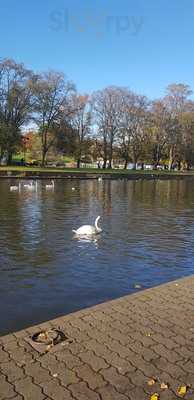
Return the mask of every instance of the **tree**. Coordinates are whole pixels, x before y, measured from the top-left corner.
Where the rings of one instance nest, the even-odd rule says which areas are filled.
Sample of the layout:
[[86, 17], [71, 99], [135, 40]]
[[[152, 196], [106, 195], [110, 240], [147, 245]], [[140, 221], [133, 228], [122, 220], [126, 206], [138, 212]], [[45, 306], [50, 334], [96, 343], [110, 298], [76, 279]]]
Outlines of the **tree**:
[[170, 120], [168, 132], [169, 159], [169, 168], [171, 171], [173, 164], [176, 159], [178, 148], [181, 146], [183, 137], [183, 131], [180, 119], [181, 115], [186, 112], [189, 101], [189, 97], [192, 93], [192, 92], [189, 86], [181, 83], [177, 84], [172, 84], [167, 87], [167, 94], [164, 99], [164, 103], [166, 106], [170, 114]]
[[25, 68], [23, 64], [18, 64], [14, 61], [10, 59], [5, 59], [0, 62], [0, 135], [1, 157], [6, 153], [8, 162], [11, 162], [12, 156], [20, 141], [21, 129], [24, 125], [28, 123], [31, 117], [34, 105], [33, 96], [33, 84], [36, 78], [33, 73]]
[[161, 160], [164, 155], [165, 147], [167, 143], [170, 119], [170, 115], [167, 109], [167, 108], [162, 100], [157, 100], [152, 103], [151, 112], [151, 125], [150, 123], [151, 131], [151, 138], [152, 156], [155, 170], [156, 169]]
[[70, 105], [71, 97], [75, 90], [74, 84], [65, 78], [64, 74], [56, 72], [49, 72], [43, 74], [39, 76], [34, 86], [35, 106], [35, 112], [34, 119], [38, 127], [41, 139], [42, 155], [42, 166], [44, 166], [46, 161], [46, 157], [48, 152], [51, 147], [55, 143], [58, 130], [60, 126], [61, 120], [67, 118], [72, 112]]
[[107, 161], [109, 161], [108, 167], [112, 169], [113, 146], [118, 137], [119, 130], [121, 117], [122, 107], [123, 89], [121, 88], [112, 86], [104, 89], [104, 90], [96, 92], [93, 97], [93, 106], [95, 122], [97, 126], [98, 135], [103, 142], [102, 155], [104, 161], [103, 168], [106, 168], [107, 164]]
[[73, 105], [72, 109], [74, 110], [71, 115], [70, 119], [71, 119], [72, 132], [74, 132], [75, 138], [75, 150], [74, 154], [77, 161], [77, 168], [79, 168], [82, 157], [84, 153], [84, 149], [86, 149], [86, 145], [88, 144], [87, 140], [86, 140], [89, 135], [91, 131], [91, 105], [89, 101], [89, 96], [87, 95], [75, 95], [73, 98]]
[[139, 160], [143, 155], [144, 150], [148, 140], [148, 101], [145, 96], [138, 95], [132, 92], [128, 92], [124, 98], [122, 105], [123, 112], [122, 113], [122, 118], [120, 121], [120, 132], [121, 146], [123, 150], [123, 154], [125, 161], [125, 169], [131, 156], [132, 157], [133, 163], [133, 169], [136, 169], [136, 165]]

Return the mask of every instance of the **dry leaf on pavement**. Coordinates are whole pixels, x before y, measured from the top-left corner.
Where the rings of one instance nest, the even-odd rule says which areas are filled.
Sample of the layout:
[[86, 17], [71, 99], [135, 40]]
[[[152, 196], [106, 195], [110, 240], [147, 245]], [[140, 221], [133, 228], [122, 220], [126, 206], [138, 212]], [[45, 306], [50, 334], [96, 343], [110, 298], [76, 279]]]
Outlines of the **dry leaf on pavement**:
[[183, 396], [187, 393], [188, 387], [187, 385], [183, 385], [179, 387], [178, 390], [178, 394]]
[[162, 382], [160, 386], [161, 389], [168, 389], [168, 387], [169, 387], [167, 383]]
[[159, 400], [159, 394], [158, 393], [154, 393], [153, 395], [152, 393], [150, 400]]
[[149, 386], [151, 386], [155, 384], [156, 383], [155, 379], [151, 379], [147, 382]]

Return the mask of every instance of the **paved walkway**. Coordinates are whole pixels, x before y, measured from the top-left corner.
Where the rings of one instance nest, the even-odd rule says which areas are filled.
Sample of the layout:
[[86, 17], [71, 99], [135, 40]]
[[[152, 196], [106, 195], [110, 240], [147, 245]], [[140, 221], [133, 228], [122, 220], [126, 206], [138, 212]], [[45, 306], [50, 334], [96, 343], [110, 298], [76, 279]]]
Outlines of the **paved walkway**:
[[[9, 335], [0, 338], [0, 400], [10, 399], [17, 400], [44, 400], [48, 399], [59, 400], [137, 400], [150, 399], [153, 393], [158, 393], [159, 399], [170, 400], [180, 398], [177, 389], [184, 384], [189, 386], [184, 399], [194, 399], [194, 276], [168, 284], [100, 305]], [[25, 338], [40, 329], [60, 327], [73, 342], [56, 345], [44, 355], [37, 352], [26, 342]], [[161, 383], [167, 384], [168, 388], [161, 390]], [[155, 384], [150, 386], [147, 382]]]

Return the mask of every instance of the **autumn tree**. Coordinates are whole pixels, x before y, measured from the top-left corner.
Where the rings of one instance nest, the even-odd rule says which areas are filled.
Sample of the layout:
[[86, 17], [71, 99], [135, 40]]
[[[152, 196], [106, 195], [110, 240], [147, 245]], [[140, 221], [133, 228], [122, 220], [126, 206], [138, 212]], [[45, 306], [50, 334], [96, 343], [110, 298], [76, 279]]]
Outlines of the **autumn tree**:
[[132, 158], [133, 164], [133, 169], [136, 169], [137, 162], [142, 158], [143, 158], [145, 149], [148, 139], [148, 100], [145, 96], [139, 95], [132, 92], [126, 92], [122, 106], [123, 111], [122, 114], [122, 118], [120, 121], [120, 133], [121, 145], [123, 150], [123, 154], [125, 161], [125, 169], [130, 158]]
[[42, 157], [42, 166], [44, 166], [46, 161], [46, 157], [49, 150], [54, 144], [56, 140], [57, 133], [62, 119], [68, 118], [72, 111], [70, 105], [71, 101], [71, 97], [75, 90], [74, 84], [65, 78], [64, 74], [56, 72], [49, 72], [43, 74], [39, 76], [34, 86], [35, 106], [35, 110], [34, 119], [38, 127], [41, 139]]
[[13, 154], [20, 142], [21, 134], [21, 128], [27, 124], [31, 117], [34, 107], [33, 86], [36, 79], [35, 75], [30, 71], [25, 68], [23, 64], [18, 64], [14, 61], [10, 59], [5, 59], [0, 62], [0, 139], [1, 157], [5, 154], [7, 154], [7, 160], [10, 164]]
[[172, 169], [173, 164], [177, 157], [178, 151], [180, 148], [184, 138], [183, 133], [183, 127], [181, 123], [181, 116], [187, 111], [187, 107], [189, 102], [189, 97], [191, 96], [192, 92], [189, 86], [181, 83], [179, 84], [172, 84], [167, 87], [167, 93], [163, 101], [168, 110], [170, 114], [170, 120], [168, 132], [169, 161], [169, 169]]

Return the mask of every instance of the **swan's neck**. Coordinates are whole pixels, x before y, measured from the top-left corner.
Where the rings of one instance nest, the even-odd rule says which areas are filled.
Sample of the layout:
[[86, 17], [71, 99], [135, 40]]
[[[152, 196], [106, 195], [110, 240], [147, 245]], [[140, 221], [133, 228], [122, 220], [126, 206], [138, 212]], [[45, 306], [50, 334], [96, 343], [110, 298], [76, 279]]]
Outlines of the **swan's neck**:
[[101, 231], [101, 230], [98, 225], [98, 221], [99, 219], [98, 217], [95, 221], [95, 228], [97, 232]]

